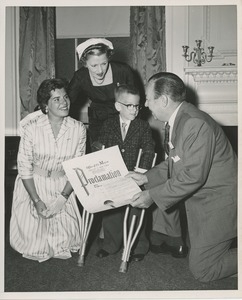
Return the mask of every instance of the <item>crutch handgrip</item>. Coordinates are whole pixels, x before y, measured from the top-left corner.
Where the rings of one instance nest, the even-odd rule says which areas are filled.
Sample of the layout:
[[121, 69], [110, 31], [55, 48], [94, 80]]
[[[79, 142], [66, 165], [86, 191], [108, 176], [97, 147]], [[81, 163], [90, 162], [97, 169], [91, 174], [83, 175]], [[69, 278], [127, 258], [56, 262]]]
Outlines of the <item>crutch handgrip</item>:
[[139, 149], [138, 157], [136, 163], [136, 167], [137, 169], [139, 165], [142, 152], [142, 149]]
[[155, 152], [154, 157], [152, 164], [152, 169], [155, 165], [157, 156], [157, 152], [156, 154]]

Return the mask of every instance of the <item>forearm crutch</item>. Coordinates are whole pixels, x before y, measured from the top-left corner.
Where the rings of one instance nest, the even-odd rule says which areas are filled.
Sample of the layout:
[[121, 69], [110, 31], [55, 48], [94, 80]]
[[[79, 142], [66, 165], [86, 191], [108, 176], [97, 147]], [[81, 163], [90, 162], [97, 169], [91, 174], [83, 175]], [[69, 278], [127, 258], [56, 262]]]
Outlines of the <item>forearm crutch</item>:
[[83, 265], [84, 267], [84, 260], [85, 252], [87, 241], [90, 231], [93, 222], [94, 214], [92, 213], [90, 213], [83, 209], [82, 219], [81, 234], [81, 245], [79, 253], [78, 266], [82, 267]]
[[[136, 219], [136, 215], [133, 215], [131, 222], [131, 224], [128, 235], [127, 237], [127, 222], [130, 206], [127, 206], [126, 209], [124, 218], [123, 229], [123, 234], [124, 248], [122, 256], [122, 262], [120, 267], [119, 272], [126, 273], [127, 271], [128, 266], [128, 262], [130, 255], [131, 250], [139, 232], [143, 222], [145, 211], [145, 209], [142, 209], [138, 226], [134, 234], [133, 239], [132, 237], [134, 229]], [[142, 152], [142, 148], [141, 150], [140, 148], [136, 164], [136, 168], [138, 168]], [[155, 165], [157, 153], [156, 155], [156, 152], [152, 163], [152, 167]]]
[[129, 231], [128, 238], [127, 235], [127, 220], [129, 212], [130, 206], [127, 206], [126, 208], [124, 220], [124, 248], [122, 256], [122, 262], [120, 267], [119, 272], [126, 273], [127, 271], [128, 266], [128, 262], [130, 255], [131, 250], [134, 243], [136, 239], [142, 225], [144, 217], [145, 210], [143, 209], [142, 209], [140, 217], [139, 224], [135, 232], [133, 237], [132, 237], [134, 229], [136, 219], [136, 215], [134, 215], [132, 216], [131, 225]]
[[[84, 266], [85, 253], [87, 241], [94, 218], [94, 214], [88, 212], [83, 208], [82, 220], [81, 225], [81, 246], [79, 252], [78, 266], [82, 267], [83, 266]], [[101, 149], [102, 150], [106, 147], [103, 145]]]

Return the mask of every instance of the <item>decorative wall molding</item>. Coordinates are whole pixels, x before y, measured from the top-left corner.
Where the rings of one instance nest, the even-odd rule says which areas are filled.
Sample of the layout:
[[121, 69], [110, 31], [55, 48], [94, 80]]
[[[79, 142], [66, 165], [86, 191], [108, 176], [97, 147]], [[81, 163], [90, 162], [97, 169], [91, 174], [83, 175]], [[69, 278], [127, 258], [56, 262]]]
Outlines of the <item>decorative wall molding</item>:
[[[236, 5], [210, 5], [204, 6], [193, 6], [183, 7], [174, 6], [166, 9], [167, 25], [167, 70], [176, 74], [183, 79], [189, 91], [189, 96], [200, 109], [206, 112], [210, 115], [220, 124], [224, 126], [238, 126], [238, 92], [237, 31], [237, 10]], [[196, 39], [202, 39], [202, 46], [207, 53], [207, 46], [214, 46], [214, 56], [212, 62], [207, 63], [198, 68], [193, 62], [186, 62], [182, 54], [182, 45], [188, 45], [191, 51]], [[181, 48], [176, 46], [181, 44]]]
[[184, 70], [186, 78], [186, 83], [195, 90], [197, 95], [199, 96], [198, 103], [198, 107], [209, 114], [219, 123], [224, 126], [238, 126], [238, 95], [237, 89], [238, 85], [237, 80], [237, 67], [233, 66], [225, 66], [223, 67], [203, 67], [185, 68]]
[[229, 67], [226, 66], [222, 67], [201, 67], [193, 68], [189, 67], [184, 69], [186, 75], [192, 75], [194, 80], [197, 84], [205, 83], [212, 84], [237, 84], [237, 67]]
[[[236, 62], [235, 59], [237, 56], [237, 48], [236, 46], [237, 42], [236, 35], [233, 29], [234, 24], [231, 24], [231, 31], [229, 31], [229, 28], [230, 21], [236, 24], [236, 17], [232, 18], [231, 16], [235, 7], [236, 6], [230, 5], [231, 6], [225, 5], [213, 7], [215, 6], [204, 6], [202, 10], [203, 26], [203, 30], [202, 37], [204, 49], [211, 45], [215, 46], [214, 52], [214, 56], [213, 60], [216, 65], [222, 65], [223, 62]], [[224, 17], [225, 11], [227, 14], [227, 20], [224, 20], [223, 15]], [[228, 31], [225, 33], [225, 27]], [[234, 34], [228, 34], [228, 32], [232, 33]]]
[[203, 30], [205, 42], [211, 43], [210, 42], [210, 36], [211, 24], [210, 19], [211, 21], [210, 12], [210, 7], [208, 6], [204, 6], [203, 9], [203, 26], [204, 26]]

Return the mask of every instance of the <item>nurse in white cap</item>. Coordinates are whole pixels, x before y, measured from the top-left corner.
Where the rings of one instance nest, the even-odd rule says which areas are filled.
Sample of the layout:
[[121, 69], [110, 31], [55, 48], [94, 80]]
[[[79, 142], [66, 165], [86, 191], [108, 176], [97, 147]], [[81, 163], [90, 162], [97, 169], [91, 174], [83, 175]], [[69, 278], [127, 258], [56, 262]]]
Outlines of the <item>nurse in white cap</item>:
[[[104, 121], [110, 117], [113, 117], [117, 112], [114, 106], [114, 90], [117, 85], [124, 84], [134, 84], [134, 76], [130, 67], [126, 64], [110, 61], [110, 60], [114, 52], [113, 44], [108, 40], [104, 38], [91, 38], [77, 46], [76, 51], [82, 66], [79, 70], [75, 72], [73, 77], [70, 82], [68, 89], [68, 93], [72, 104], [74, 113], [79, 113], [78, 110], [90, 100], [90, 105], [88, 109], [90, 143], [93, 144], [98, 138], [100, 129]], [[73, 114], [73, 117], [79, 118], [78, 117]], [[75, 109], [78, 105], [79, 109]]]

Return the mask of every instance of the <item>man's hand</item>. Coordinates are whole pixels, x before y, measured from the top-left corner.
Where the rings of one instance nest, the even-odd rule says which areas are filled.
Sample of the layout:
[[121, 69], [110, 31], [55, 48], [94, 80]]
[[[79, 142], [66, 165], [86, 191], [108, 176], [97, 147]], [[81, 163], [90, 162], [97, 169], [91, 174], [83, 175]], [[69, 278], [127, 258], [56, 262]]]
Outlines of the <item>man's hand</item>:
[[140, 186], [144, 184], [148, 183], [148, 180], [146, 175], [144, 174], [139, 173], [132, 171], [131, 171], [124, 177], [132, 178], [134, 179], [136, 183]]
[[141, 208], [146, 208], [150, 207], [153, 203], [153, 201], [150, 196], [148, 190], [144, 191], [143, 191], [134, 195], [131, 201], [133, 201], [130, 204], [131, 206]]

